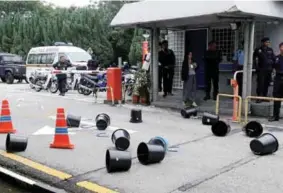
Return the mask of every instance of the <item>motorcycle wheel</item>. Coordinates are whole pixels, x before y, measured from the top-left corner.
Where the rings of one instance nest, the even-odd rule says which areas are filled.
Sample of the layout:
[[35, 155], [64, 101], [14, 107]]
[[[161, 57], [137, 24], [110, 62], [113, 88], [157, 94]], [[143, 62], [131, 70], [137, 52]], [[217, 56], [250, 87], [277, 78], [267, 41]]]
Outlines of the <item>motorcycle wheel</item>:
[[51, 81], [51, 84], [49, 88], [49, 91], [52, 93], [56, 93], [58, 90], [58, 85], [57, 81], [53, 81], [52, 83]]
[[[84, 89], [83, 90], [83, 95], [88, 96], [92, 93], [92, 91]], [[91, 88], [91, 85], [88, 85], [87, 83], [86, 87]]]
[[42, 86], [40, 82], [40, 80], [36, 80], [35, 83], [35, 85], [38, 85], [34, 88], [36, 92], [40, 92], [42, 90]]

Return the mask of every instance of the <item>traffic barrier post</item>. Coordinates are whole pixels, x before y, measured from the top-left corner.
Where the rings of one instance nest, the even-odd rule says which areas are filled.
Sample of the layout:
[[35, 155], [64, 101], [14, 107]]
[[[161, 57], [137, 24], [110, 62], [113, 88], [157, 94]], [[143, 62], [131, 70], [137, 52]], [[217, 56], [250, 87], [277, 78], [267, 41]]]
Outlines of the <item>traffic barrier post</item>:
[[219, 115], [219, 107], [220, 97], [236, 98], [238, 102], [238, 107], [233, 109], [233, 115], [235, 114], [237, 115], [235, 120], [232, 120], [236, 122], [241, 122], [241, 112], [242, 100], [241, 96], [236, 95], [224, 94], [219, 93], [217, 96], [216, 102], [216, 106], [215, 113], [217, 115]]
[[276, 101], [280, 101], [283, 102], [283, 98], [279, 98], [265, 97], [251, 96], [247, 96], [245, 100], [244, 111], [245, 109], [244, 117], [245, 115], [244, 123], [246, 124], [248, 123], [248, 119], [249, 105], [249, 100], [253, 99], [255, 100], [259, 100], [274, 101], [272, 102]]

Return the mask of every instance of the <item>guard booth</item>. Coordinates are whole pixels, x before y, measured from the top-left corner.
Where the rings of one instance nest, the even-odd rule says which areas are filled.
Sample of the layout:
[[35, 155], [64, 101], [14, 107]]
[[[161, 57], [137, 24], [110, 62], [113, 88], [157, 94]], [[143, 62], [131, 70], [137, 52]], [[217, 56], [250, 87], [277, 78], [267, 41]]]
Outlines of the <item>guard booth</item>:
[[[169, 43], [169, 48], [175, 52], [176, 59], [176, 63], [173, 87], [176, 89], [182, 89], [181, 72], [181, 68], [186, 48], [191, 50], [200, 67], [197, 72], [197, 81], [198, 89], [204, 89], [204, 73], [202, 57], [205, 50], [206, 50], [208, 41], [213, 40], [218, 41], [218, 49], [221, 49], [223, 57], [220, 66], [219, 89], [220, 93], [228, 93], [233, 94], [233, 90], [231, 86], [227, 84], [227, 78], [233, 78], [233, 68], [232, 59], [234, 52], [238, 46], [238, 42], [245, 39], [245, 44], [244, 48], [245, 54], [244, 77], [246, 83], [243, 88], [243, 97], [251, 95], [254, 88], [250, 85], [254, 85], [251, 71], [252, 71], [251, 59], [254, 48], [260, 44], [260, 39], [265, 36], [270, 36], [272, 43], [276, 47], [280, 38], [276, 37], [282, 28], [283, 13], [282, 15], [283, 2], [267, 1], [254, 2], [236, 1], [224, 1], [219, 4], [219, 2], [209, 1], [205, 2], [205, 7], [202, 2], [178, 1], [166, 1], [162, 2], [154, 1], [142, 1], [124, 5], [111, 22], [111, 26], [128, 27], [138, 27], [151, 30], [151, 43], [150, 41], [152, 65], [152, 102], [157, 106], [157, 102], [162, 102], [162, 106], [170, 104], [174, 107], [182, 101], [181, 97], [182, 93], [178, 92], [174, 97], [164, 99], [158, 95], [158, 43], [160, 40], [160, 30], [168, 30], [167, 38]], [[231, 24], [241, 23], [241, 26], [236, 30], [231, 30]], [[149, 14], [145, 14], [143, 10], [147, 10]], [[203, 93], [198, 98], [203, 98]], [[272, 26], [269, 29], [268, 25]], [[278, 26], [275, 29], [274, 25]]]

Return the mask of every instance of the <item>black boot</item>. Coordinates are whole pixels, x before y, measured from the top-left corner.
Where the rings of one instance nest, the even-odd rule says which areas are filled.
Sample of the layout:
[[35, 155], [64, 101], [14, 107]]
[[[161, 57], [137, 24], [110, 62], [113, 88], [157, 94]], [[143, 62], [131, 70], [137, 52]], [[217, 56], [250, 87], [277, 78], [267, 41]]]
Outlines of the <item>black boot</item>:
[[275, 116], [271, 117], [267, 120], [270, 122], [279, 121], [279, 118], [277, 117], [273, 117]]
[[208, 95], [207, 95], [202, 99], [206, 101], [211, 99], [212, 98]]

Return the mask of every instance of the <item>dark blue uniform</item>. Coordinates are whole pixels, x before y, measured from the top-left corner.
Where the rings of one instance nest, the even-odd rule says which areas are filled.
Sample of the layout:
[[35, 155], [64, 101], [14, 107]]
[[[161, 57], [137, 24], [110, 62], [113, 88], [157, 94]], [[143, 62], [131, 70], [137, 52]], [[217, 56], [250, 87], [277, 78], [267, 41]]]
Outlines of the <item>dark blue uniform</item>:
[[[276, 70], [276, 74], [274, 82], [273, 95], [273, 97], [278, 98], [283, 98], [283, 55], [279, 55], [275, 57], [274, 69]], [[280, 101], [274, 101], [274, 103], [273, 116], [274, 120], [279, 120], [280, 111], [281, 103]]]
[[255, 50], [253, 55], [254, 63], [255, 67], [257, 71], [257, 95], [266, 97], [268, 92], [268, 88], [270, 84], [271, 78], [272, 69], [275, 61], [275, 56], [272, 48], [263, 46], [261, 46]]
[[[57, 77], [58, 83], [58, 87], [60, 94], [61, 95], [65, 95], [66, 90], [65, 87], [66, 89], [67, 79], [67, 75], [65, 74], [58, 74], [56, 75]], [[67, 68], [72, 66], [69, 62], [69, 61], [62, 62], [60, 61], [58, 62], [53, 65], [54, 69], [59, 70], [67, 70]]]

